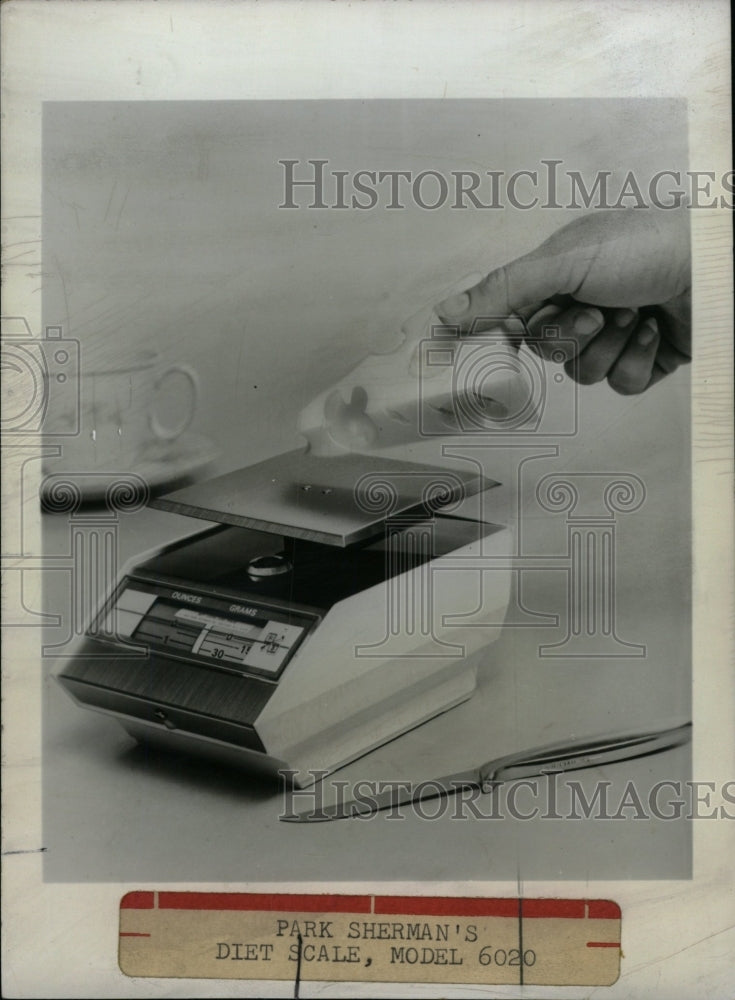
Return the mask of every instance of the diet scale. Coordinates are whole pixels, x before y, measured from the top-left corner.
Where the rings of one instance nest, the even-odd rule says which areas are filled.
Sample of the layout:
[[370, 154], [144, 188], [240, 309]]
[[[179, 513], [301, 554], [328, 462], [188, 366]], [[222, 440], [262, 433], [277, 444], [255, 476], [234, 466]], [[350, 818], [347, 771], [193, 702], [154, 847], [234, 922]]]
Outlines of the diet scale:
[[470, 697], [475, 687], [478, 663], [501, 626], [476, 627], [478, 609], [487, 623], [502, 622], [509, 592], [509, 529], [476, 515], [498, 484], [486, 478], [478, 467], [447, 469], [355, 454], [320, 457], [310, 452], [292, 452], [155, 499], [149, 506], [213, 522], [201, 531], [142, 555], [124, 567], [112, 592], [104, 597], [75, 654], [55, 675], [78, 704], [112, 715], [139, 741], [189, 751], [268, 773], [287, 771], [297, 786], [311, 783], [314, 771], [329, 772]]
[[[535, 419], [537, 388], [506, 326], [489, 339], [461, 338], [428, 308], [405, 323], [399, 348], [388, 354], [372, 355], [303, 409], [298, 425], [309, 446], [152, 500], [151, 507], [210, 521], [208, 528], [141, 556], [125, 566], [111, 594], [105, 596], [75, 655], [56, 672], [59, 682], [80, 704], [112, 715], [138, 740], [186, 750], [267, 772], [288, 772], [297, 786], [314, 782], [314, 771], [330, 772], [470, 697], [475, 687], [477, 667], [501, 629], [510, 590], [510, 530], [497, 520], [496, 483], [470, 458], [448, 469], [372, 455], [371, 449], [464, 432], [467, 413], [489, 430], [513, 430]], [[478, 276], [468, 276], [457, 288], [474, 284]]]

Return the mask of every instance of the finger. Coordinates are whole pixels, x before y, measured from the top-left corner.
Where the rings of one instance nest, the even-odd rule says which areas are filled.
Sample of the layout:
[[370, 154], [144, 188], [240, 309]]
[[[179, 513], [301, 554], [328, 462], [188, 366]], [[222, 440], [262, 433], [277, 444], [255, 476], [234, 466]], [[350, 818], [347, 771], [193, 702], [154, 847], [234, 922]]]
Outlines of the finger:
[[[633, 312], [633, 321], [630, 323], [630, 310], [619, 310], [615, 312], [625, 315], [613, 316], [600, 332], [592, 338], [578, 356], [567, 361], [564, 366], [567, 374], [577, 382], [584, 385], [594, 384], [605, 379], [625, 348], [635, 326], [637, 316]], [[627, 324], [621, 326], [621, 322]]]
[[658, 325], [654, 317], [649, 316], [638, 326], [609, 372], [608, 383], [615, 392], [624, 395], [640, 394], [650, 385], [660, 339]]
[[661, 368], [666, 374], [670, 374], [683, 364], [687, 364], [691, 362], [691, 358], [683, 354], [672, 345], [666, 337], [662, 337], [660, 341], [656, 359], [657, 366]]
[[690, 363], [691, 359], [675, 349], [662, 337], [660, 339], [648, 388], [674, 372], [681, 365]]
[[652, 372], [647, 388], [649, 388], [670, 374], [660, 367], [655, 361]]
[[521, 312], [520, 315], [525, 325], [523, 335], [526, 346], [537, 354], [541, 355], [540, 342], [557, 336], [558, 329], [557, 319], [565, 311], [561, 306], [550, 303], [540, 309], [533, 307]]
[[606, 317], [601, 309], [583, 304], [576, 304], [570, 308], [564, 310], [552, 305], [546, 307], [535, 314], [528, 322], [528, 340], [532, 341], [537, 351], [542, 357], [558, 362], [567, 361], [577, 356], [606, 325]]
[[462, 333], [480, 330], [533, 306], [539, 308], [548, 299], [557, 294], [570, 294], [574, 289], [574, 278], [566, 255], [542, 254], [537, 251], [491, 272], [480, 282], [468, 290], [451, 296], [437, 305], [436, 310], [441, 320], [448, 324], [457, 325]]

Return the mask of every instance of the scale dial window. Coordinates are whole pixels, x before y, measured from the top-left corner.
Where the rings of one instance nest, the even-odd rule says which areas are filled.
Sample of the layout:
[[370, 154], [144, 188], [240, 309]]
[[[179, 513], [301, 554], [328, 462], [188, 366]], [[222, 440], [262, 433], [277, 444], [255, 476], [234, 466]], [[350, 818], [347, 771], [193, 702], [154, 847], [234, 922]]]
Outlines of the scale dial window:
[[132, 586], [128, 583], [121, 589], [94, 632], [99, 638], [144, 644], [156, 650], [226, 669], [276, 678], [307, 632], [310, 622], [305, 618], [289, 616], [289, 621], [282, 620], [288, 614], [261, 606], [239, 606], [248, 614], [226, 614], [218, 606], [227, 602], [212, 599], [205, 605], [191, 607], [178, 601], [169, 593], [157, 593]]

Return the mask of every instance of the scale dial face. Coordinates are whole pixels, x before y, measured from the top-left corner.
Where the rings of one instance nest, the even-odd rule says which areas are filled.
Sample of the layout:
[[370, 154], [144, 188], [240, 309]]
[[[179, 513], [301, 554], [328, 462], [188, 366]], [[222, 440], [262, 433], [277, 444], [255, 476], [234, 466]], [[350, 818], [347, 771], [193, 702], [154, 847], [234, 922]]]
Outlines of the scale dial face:
[[89, 632], [93, 637], [145, 646], [172, 656], [209, 664], [220, 669], [276, 678], [301, 642], [312, 622], [304, 616], [244, 601], [240, 603], [127, 579], [120, 587], [111, 604]]

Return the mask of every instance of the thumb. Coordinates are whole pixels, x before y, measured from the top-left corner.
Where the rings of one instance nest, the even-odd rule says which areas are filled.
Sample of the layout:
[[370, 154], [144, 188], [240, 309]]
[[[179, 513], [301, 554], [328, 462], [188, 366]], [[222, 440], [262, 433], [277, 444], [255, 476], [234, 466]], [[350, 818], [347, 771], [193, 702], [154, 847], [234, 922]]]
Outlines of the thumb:
[[572, 261], [567, 253], [554, 253], [552, 248], [543, 245], [532, 252], [493, 271], [467, 291], [449, 297], [436, 306], [436, 311], [443, 323], [460, 327], [460, 333], [479, 332], [503, 322], [513, 315], [526, 318], [534, 313], [552, 296], [573, 293], [580, 283], [580, 276], [575, 274], [579, 260]]

